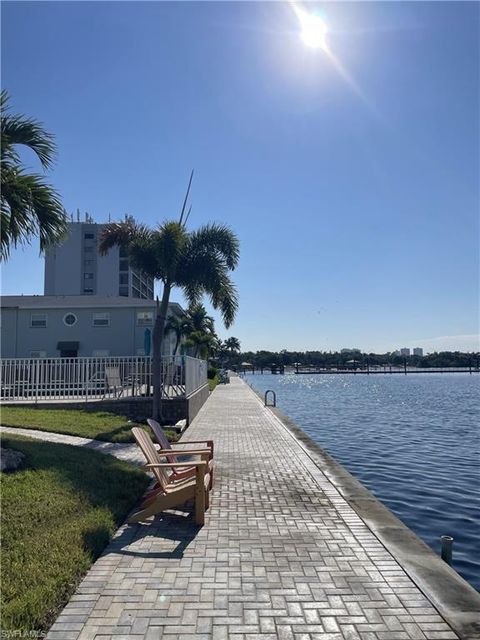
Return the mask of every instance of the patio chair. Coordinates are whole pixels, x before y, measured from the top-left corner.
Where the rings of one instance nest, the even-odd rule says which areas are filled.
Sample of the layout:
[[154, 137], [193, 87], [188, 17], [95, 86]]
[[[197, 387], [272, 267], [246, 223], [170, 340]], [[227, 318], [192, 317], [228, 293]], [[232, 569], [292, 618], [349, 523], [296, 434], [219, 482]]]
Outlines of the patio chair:
[[116, 366], [105, 366], [105, 374], [106, 392], [111, 393], [113, 389], [115, 398], [120, 398], [124, 391], [124, 388], [120, 374], [120, 367]]
[[[205, 519], [204, 515], [209, 506], [209, 494], [208, 487], [210, 483], [210, 476], [207, 462], [208, 452], [201, 455], [203, 459], [196, 461], [170, 463], [160, 462], [159, 455], [163, 456], [169, 453], [162, 450], [157, 451], [147, 433], [142, 428], [134, 427], [131, 432], [147, 461], [145, 469], [152, 471], [157, 482], [157, 487], [146, 493], [140, 507], [128, 520], [129, 524], [137, 523], [168, 509], [178, 506], [191, 499], [195, 501], [195, 520], [198, 525], [203, 525]], [[179, 468], [188, 467], [196, 469], [193, 477], [183, 480], [174, 480], [166, 473], [175, 466]]]
[[[210, 483], [209, 490], [213, 487], [214, 468], [213, 453], [213, 449], [214, 445], [212, 440], [205, 440], [183, 441], [176, 443], [171, 443], [168, 439], [159, 423], [153, 419], [146, 419], [153, 432], [156, 440], [161, 449], [169, 452], [166, 456], [167, 461], [173, 464], [179, 461], [179, 456], [196, 454], [197, 455], [208, 453], [208, 471], [210, 475]], [[183, 469], [175, 465], [172, 469], [172, 477], [179, 480], [190, 477], [195, 474], [195, 470], [194, 466], [190, 469], [186, 468]], [[207, 446], [197, 451], [181, 449], [174, 451], [173, 446], [194, 445], [200, 445], [201, 443]]]

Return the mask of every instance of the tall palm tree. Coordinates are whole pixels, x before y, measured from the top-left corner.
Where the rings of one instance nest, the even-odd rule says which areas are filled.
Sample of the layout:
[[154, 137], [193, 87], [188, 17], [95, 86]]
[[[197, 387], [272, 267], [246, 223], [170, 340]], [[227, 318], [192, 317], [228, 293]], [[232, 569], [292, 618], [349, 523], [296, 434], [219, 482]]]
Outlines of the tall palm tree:
[[225, 326], [229, 327], [233, 322], [238, 305], [237, 291], [228, 273], [237, 267], [239, 256], [239, 243], [237, 237], [228, 227], [218, 224], [207, 224], [195, 231], [187, 232], [182, 211], [179, 221], [166, 221], [154, 229], [137, 223], [131, 218], [119, 223], [111, 223], [106, 226], [100, 239], [99, 249], [101, 254], [106, 254], [111, 247], [119, 246], [125, 249], [132, 265], [151, 277], [160, 280], [163, 284], [163, 292], [161, 301], [157, 306], [153, 335], [152, 379], [154, 387], [153, 406], [153, 417], [161, 420], [161, 352], [168, 306], [171, 290], [175, 287], [180, 288], [191, 305], [197, 304], [204, 293], [208, 296], [214, 308], [220, 310]]
[[9, 97], [6, 91], [2, 91], [0, 95], [1, 123], [0, 131], [1, 143], [1, 184], [0, 217], [1, 226], [0, 239], [0, 260], [4, 261], [9, 255], [11, 247], [20, 244], [30, 243], [33, 237], [38, 235], [40, 239], [40, 248], [42, 252], [50, 245], [59, 242], [65, 236], [67, 229], [67, 217], [57, 192], [49, 185], [45, 183], [42, 176], [27, 172], [20, 159], [18, 147], [24, 146], [34, 151], [44, 171], [51, 167], [56, 151], [53, 135], [47, 132], [39, 122], [20, 114], [10, 114], [9, 109]]
[[175, 340], [174, 355], [176, 355], [182, 339], [184, 337], [188, 334], [189, 328], [188, 319], [185, 317], [181, 317], [174, 315], [170, 315], [167, 319], [165, 325], [165, 336], [172, 332], [175, 336]]

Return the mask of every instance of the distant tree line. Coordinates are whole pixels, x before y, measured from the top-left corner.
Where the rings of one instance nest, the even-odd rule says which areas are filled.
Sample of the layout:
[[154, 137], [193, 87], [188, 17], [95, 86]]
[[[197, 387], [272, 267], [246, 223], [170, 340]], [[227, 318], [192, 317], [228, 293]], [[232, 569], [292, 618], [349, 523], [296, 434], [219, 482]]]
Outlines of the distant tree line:
[[414, 366], [423, 368], [440, 367], [478, 367], [480, 363], [480, 353], [465, 353], [457, 351], [453, 352], [448, 351], [436, 352], [422, 356], [403, 356], [390, 352], [384, 354], [364, 353], [355, 350], [349, 351], [344, 350], [340, 352], [324, 351], [308, 351], [304, 352], [283, 350], [279, 352], [262, 350], [255, 352], [251, 351], [234, 353], [230, 354], [229, 361], [230, 366], [236, 366], [240, 368], [242, 363], [250, 363], [256, 368], [267, 367], [274, 365], [294, 366], [296, 362], [304, 366], [332, 367], [341, 365], [347, 367], [386, 366], [403, 366], [406, 360], [407, 366]]

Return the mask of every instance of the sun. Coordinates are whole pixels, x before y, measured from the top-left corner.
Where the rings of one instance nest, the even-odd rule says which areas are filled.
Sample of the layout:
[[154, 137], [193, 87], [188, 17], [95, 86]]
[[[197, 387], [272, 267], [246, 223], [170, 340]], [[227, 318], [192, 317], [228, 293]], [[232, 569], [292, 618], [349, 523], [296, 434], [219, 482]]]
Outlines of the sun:
[[301, 27], [301, 37], [305, 45], [312, 48], [321, 49], [327, 49], [326, 37], [327, 31], [327, 26], [323, 18], [318, 15], [301, 10], [296, 11]]

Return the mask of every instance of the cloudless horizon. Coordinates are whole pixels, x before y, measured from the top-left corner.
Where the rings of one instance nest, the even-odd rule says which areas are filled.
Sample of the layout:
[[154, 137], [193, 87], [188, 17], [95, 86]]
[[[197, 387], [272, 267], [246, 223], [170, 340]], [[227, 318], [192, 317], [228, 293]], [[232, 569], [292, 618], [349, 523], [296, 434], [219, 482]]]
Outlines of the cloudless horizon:
[[[432, 350], [479, 351], [479, 59], [480, 5], [468, 2], [364, 2], [308, 3], [302, 7], [324, 17], [328, 50], [309, 48], [300, 37], [298, 20], [289, 3], [255, 2], [2, 2], [2, 87], [10, 93], [12, 110], [40, 120], [56, 137], [59, 159], [47, 179], [59, 191], [67, 212], [86, 211], [99, 223], [121, 218], [127, 213], [150, 226], [178, 216], [190, 171], [194, 168], [190, 228], [212, 221], [227, 223], [238, 235], [241, 245], [240, 267], [232, 274], [239, 291], [240, 307], [234, 327], [225, 331], [217, 313], [213, 313], [220, 337], [238, 336], [244, 350], [334, 350], [349, 347], [379, 352], [417, 346]], [[2, 270], [2, 294], [43, 294], [43, 262], [37, 244], [14, 251]], [[41, 170], [33, 157], [25, 156], [32, 169]], [[177, 290], [171, 299], [184, 302]]]

